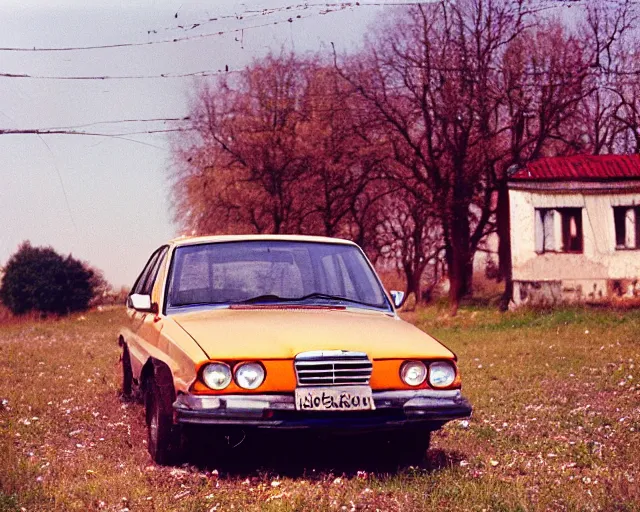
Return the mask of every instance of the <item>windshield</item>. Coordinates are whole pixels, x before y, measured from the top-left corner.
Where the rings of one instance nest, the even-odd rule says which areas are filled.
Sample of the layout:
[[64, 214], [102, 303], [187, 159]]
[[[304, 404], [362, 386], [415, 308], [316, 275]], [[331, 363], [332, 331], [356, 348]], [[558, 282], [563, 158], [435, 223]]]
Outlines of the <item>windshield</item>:
[[215, 243], [178, 247], [174, 253], [167, 299], [167, 312], [188, 307], [246, 303], [300, 303], [354, 306], [380, 308], [391, 311], [391, 307], [378, 280], [360, 249], [352, 245], [309, 242], [277, 241], [244, 241], [236, 242]]

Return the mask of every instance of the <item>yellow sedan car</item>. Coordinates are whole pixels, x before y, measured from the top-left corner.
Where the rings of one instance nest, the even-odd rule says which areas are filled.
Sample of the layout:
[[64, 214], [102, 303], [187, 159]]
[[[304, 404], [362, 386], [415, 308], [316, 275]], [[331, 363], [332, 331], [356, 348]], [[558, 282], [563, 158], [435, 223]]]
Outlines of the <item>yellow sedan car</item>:
[[374, 434], [392, 446], [395, 455], [419, 460], [428, 448], [431, 433], [453, 419], [470, 416], [471, 406], [461, 394], [461, 382], [455, 354], [430, 336], [400, 319], [395, 310], [402, 292], [387, 293], [362, 250], [350, 241], [323, 237], [272, 235], [181, 237], [155, 250], [136, 282], [127, 301], [128, 325], [121, 330], [118, 341], [122, 348], [123, 394], [140, 396], [145, 404], [149, 453], [160, 464], [178, 461], [185, 436], [194, 426], [225, 435], [262, 429], [303, 430], [328, 434]]

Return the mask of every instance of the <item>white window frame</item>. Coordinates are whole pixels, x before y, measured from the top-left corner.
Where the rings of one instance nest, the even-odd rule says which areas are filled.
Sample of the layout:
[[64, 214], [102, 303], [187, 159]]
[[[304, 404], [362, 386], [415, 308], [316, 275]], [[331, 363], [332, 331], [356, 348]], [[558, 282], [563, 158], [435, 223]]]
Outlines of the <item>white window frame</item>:
[[[614, 241], [616, 250], [636, 250], [640, 249], [640, 229], [638, 229], [637, 223], [640, 222], [640, 207], [632, 205], [618, 205], [613, 206], [614, 218]], [[618, 244], [618, 226], [616, 222], [618, 218], [616, 214], [616, 210], [625, 210], [624, 223], [624, 244]]]
[[564, 210], [571, 209], [575, 209], [584, 210], [580, 207], [555, 207], [553, 208], [535, 208], [535, 230], [534, 234], [535, 242], [535, 253], [542, 254], [551, 252], [562, 253], [580, 253], [584, 252], [584, 226], [580, 223], [581, 250], [569, 250], [564, 247], [563, 218]]

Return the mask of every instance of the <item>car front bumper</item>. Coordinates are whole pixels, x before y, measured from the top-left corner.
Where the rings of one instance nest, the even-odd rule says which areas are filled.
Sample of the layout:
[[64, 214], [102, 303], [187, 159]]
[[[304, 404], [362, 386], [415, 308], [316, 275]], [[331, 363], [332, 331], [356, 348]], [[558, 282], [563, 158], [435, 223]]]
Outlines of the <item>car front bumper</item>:
[[392, 429], [409, 427], [426, 428], [434, 431], [450, 420], [471, 416], [472, 407], [459, 390], [409, 390], [407, 391], [373, 391], [375, 410], [367, 411], [344, 411], [336, 412], [302, 411], [295, 410], [294, 394], [243, 395], [229, 395], [207, 396], [185, 394], [179, 395], [173, 405], [176, 421], [182, 424], [192, 424], [226, 426], [240, 426], [267, 429], [326, 429], [338, 431]]

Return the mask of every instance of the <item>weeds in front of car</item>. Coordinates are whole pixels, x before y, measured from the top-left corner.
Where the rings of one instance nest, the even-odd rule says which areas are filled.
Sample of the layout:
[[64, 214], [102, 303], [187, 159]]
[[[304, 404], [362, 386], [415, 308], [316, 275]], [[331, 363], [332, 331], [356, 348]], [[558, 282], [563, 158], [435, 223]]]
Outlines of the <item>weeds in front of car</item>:
[[347, 444], [332, 446], [295, 437], [258, 438], [242, 444], [222, 461], [214, 461], [205, 453], [183, 467], [159, 467], [148, 457], [142, 406], [121, 400], [116, 333], [124, 314], [120, 309], [91, 313], [62, 320], [15, 322], [0, 329], [0, 510], [183, 510], [187, 511], [236, 510], [484, 510], [488, 511], [551, 510], [640, 510], [639, 376], [640, 348], [640, 312], [569, 308], [553, 312], [523, 311], [504, 314], [477, 305], [462, 309], [456, 318], [447, 317], [445, 308], [433, 307], [410, 314], [412, 321], [454, 350], [460, 358], [464, 392], [474, 405], [474, 415], [469, 421], [455, 421], [433, 436], [432, 446], [422, 467], [395, 468], [389, 461], [377, 461], [375, 445], [351, 451]]

